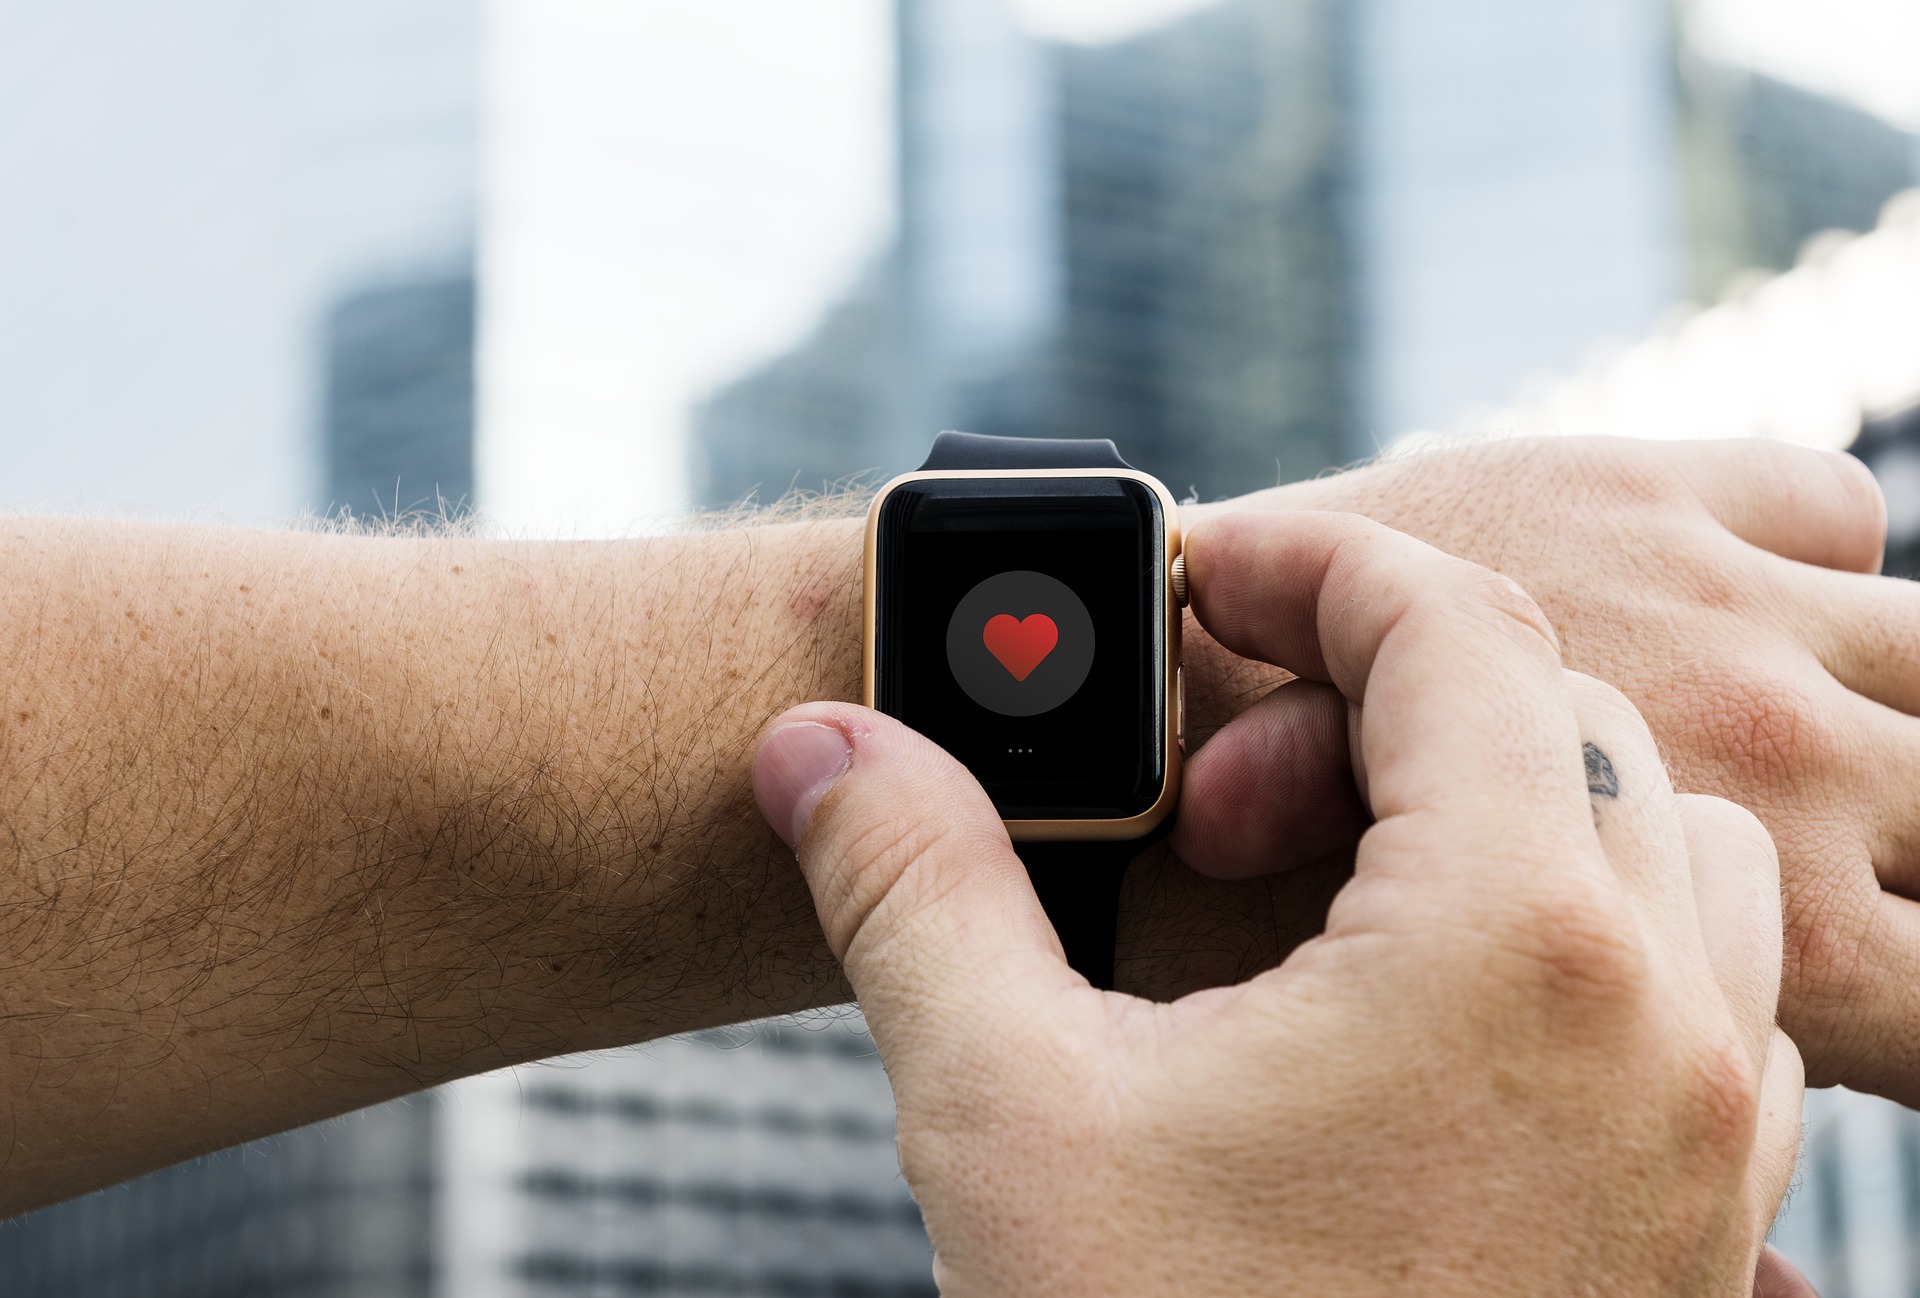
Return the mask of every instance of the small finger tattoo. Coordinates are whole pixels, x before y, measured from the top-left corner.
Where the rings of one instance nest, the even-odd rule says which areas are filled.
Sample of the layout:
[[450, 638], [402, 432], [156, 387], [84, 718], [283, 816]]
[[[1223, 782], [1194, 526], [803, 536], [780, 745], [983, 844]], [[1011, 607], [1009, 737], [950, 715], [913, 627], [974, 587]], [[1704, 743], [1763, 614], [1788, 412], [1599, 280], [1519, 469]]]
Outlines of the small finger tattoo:
[[1583, 752], [1589, 795], [1618, 799], [1620, 792], [1619, 779], [1609, 757], [1597, 746], [1590, 742], [1584, 742]]

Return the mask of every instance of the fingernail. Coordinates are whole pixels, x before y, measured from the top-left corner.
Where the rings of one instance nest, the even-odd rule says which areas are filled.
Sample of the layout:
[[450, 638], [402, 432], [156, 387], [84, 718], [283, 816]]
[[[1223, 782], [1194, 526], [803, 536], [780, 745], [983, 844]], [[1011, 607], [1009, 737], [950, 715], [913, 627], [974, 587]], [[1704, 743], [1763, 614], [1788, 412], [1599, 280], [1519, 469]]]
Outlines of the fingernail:
[[762, 743], [755, 764], [756, 797], [769, 823], [790, 846], [796, 845], [814, 808], [851, 765], [852, 749], [848, 737], [840, 728], [813, 722], [794, 722], [776, 729]]

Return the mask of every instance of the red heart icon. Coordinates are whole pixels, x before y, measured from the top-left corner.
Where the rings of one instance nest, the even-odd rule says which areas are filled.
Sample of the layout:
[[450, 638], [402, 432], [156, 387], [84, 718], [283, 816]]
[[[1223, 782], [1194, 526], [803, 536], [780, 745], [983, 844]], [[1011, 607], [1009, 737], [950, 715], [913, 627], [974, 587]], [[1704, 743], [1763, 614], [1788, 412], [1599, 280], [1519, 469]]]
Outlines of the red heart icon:
[[983, 631], [983, 642], [996, 659], [1019, 681], [1023, 681], [1051, 653], [1058, 643], [1058, 629], [1053, 620], [1044, 614], [1033, 614], [1020, 621], [1005, 613], [994, 616], [987, 622]]

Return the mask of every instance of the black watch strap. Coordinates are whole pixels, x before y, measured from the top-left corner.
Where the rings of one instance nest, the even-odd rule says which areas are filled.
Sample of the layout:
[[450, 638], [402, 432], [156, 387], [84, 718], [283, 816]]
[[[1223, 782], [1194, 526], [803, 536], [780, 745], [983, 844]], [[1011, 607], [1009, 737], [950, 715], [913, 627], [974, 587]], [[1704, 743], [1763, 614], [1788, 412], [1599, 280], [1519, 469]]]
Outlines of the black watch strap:
[[[1146, 842], [1020, 842], [1014, 844], [1071, 965], [1095, 986], [1105, 990], [1113, 985], [1116, 922], [1121, 889], [1128, 864]], [[1131, 469], [1111, 440], [1000, 437], [948, 431], [937, 436], [922, 471], [1010, 469]]]
[[1060, 940], [1069, 964], [1097, 988], [1108, 990], [1113, 986], [1116, 928], [1120, 894], [1129, 860], [1143, 846], [1136, 842], [1016, 842], [1014, 848], [1028, 871], [1033, 887]]
[[1063, 439], [992, 436], [949, 431], [938, 434], [926, 461], [920, 467], [922, 471], [1007, 469], [1024, 470], [1082, 468], [1131, 469], [1110, 439]]

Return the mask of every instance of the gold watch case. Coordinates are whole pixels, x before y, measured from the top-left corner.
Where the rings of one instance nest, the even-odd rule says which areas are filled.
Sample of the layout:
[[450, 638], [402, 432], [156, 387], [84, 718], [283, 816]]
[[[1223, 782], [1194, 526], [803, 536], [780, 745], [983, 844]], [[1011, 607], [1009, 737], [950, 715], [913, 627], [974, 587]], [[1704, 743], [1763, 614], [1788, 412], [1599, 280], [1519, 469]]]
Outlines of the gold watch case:
[[1160, 501], [1166, 533], [1162, 601], [1166, 650], [1161, 732], [1164, 749], [1164, 783], [1159, 797], [1149, 809], [1134, 816], [1109, 819], [1005, 820], [1009, 835], [1014, 841], [1128, 841], [1147, 837], [1174, 811], [1180, 788], [1184, 718], [1183, 681], [1180, 668], [1183, 600], [1177, 599], [1172, 568], [1182, 549], [1178, 504], [1164, 485], [1152, 476], [1132, 469], [1069, 468], [1025, 470], [956, 470], [916, 471], [892, 479], [877, 493], [868, 511], [863, 560], [863, 705], [874, 708], [876, 701], [878, 527], [883, 504], [898, 487], [931, 480], [1106, 478], [1136, 481], [1150, 488]]

